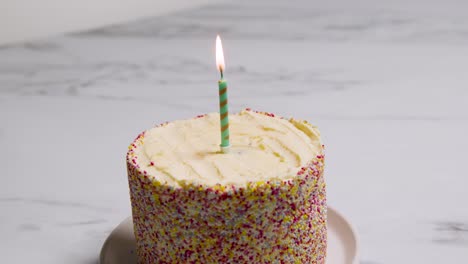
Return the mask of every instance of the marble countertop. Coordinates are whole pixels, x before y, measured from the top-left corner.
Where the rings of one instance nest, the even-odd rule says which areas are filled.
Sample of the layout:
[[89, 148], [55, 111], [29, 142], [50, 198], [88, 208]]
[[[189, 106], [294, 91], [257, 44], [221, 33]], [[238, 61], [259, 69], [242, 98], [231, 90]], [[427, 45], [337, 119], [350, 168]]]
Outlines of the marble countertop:
[[217, 33], [222, 35], [227, 65], [226, 76], [229, 80], [231, 112], [246, 107], [309, 120], [320, 127], [327, 150], [328, 203], [347, 216], [355, 226], [360, 236], [362, 264], [403, 263], [468, 263], [468, 170], [465, 163], [468, 156], [468, 3], [460, 1], [370, 1], [283, 1], [259, 0], [217, 3], [131, 23], [31, 42], [0, 47], [0, 156], [0, 257], [2, 263], [96, 263], [101, 246], [109, 232], [131, 212], [124, 158], [129, 143], [141, 131], [160, 122], [191, 117], [198, 114], [217, 111], [217, 74], [214, 64], [214, 40]]

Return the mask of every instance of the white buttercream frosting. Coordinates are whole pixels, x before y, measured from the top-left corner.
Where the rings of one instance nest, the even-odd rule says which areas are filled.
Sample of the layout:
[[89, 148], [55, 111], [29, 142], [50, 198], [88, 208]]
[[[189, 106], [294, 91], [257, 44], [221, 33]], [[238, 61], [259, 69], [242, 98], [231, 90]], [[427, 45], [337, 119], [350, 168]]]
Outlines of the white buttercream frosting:
[[166, 184], [177, 186], [183, 181], [210, 185], [221, 184], [225, 185], [232, 184], [241, 186], [250, 181], [265, 181], [273, 179], [287, 179], [296, 176], [297, 172], [317, 155], [321, 153], [322, 146], [318, 129], [306, 122], [292, 119], [283, 119], [245, 110], [237, 114], [230, 114], [229, 119], [230, 123], [231, 147], [229, 153], [220, 153], [220, 122], [218, 113], [211, 113], [199, 118], [171, 122], [166, 125], [154, 128], [145, 132], [143, 144], [134, 150], [141, 169], [146, 171], [149, 175]]

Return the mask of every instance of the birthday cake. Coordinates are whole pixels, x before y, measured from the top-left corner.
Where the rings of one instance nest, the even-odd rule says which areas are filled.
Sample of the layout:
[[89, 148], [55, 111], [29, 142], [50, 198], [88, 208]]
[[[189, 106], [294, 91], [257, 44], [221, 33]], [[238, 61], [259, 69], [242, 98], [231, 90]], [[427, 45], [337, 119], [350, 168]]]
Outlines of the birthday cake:
[[317, 128], [304, 121], [280, 118], [272, 114], [246, 110], [229, 116], [231, 133], [231, 147], [228, 153], [219, 152], [219, 113], [206, 114], [193, 119], [166, 123], [141, 133], [130, 146], [127, 156], [127, 162], [134, 231], [136, 239], [138, 263], [325, 263], [327, 241], [326, 218], [326, 195], [323, 174], [324, 159], [323, 148]]

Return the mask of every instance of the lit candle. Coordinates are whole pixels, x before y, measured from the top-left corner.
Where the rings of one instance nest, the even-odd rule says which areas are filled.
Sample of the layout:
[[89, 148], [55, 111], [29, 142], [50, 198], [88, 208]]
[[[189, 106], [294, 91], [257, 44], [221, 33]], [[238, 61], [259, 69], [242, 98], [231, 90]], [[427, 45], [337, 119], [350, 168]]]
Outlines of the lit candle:
[[219, 89], [220, 118], [221, 138], [221, 145], [220, 145], [222, 153], [227, 153], [230, 147], [229, 134], [228, 106], [227, 85], [226, 81], [224, 79], [224, 73], [225, 67], [224, 58], [221, 40], [218, 34], [216, 41], [216, 64], [221, 76], [221, 78], [218, 83]]

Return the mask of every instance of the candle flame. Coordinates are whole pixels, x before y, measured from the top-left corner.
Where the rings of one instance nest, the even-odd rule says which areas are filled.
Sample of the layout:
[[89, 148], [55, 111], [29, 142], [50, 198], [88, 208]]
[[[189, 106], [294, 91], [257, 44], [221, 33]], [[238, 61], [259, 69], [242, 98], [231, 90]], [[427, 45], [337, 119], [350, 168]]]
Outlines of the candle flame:
[[222, 73], [225, 69], [224, 57], [222, 45], [221, 40], [219, 35], [217, 35], [216, 42], [216, 62], [218, 70]]

